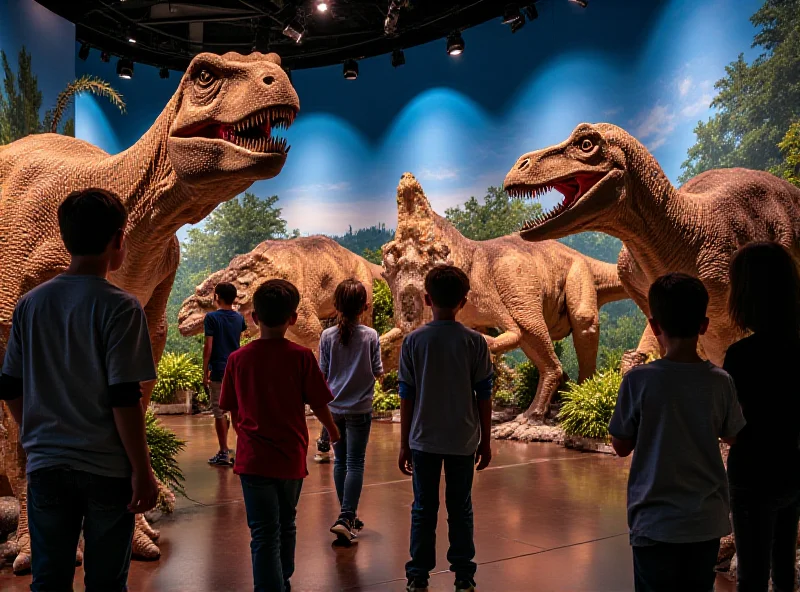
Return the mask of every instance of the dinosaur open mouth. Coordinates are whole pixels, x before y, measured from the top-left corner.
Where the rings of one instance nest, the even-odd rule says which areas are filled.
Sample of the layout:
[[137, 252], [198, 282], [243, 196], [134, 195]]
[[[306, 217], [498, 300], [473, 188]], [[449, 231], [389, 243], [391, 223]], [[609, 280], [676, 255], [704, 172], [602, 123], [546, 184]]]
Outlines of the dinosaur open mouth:
[[520, 199], [537, 198], [546, 193], [555, 190], [563, 195], [563, 200], [551, 209], [524, 223], [521, 230], [529, 230], [539, 226], [552, 219], [557, 217], [575, 205], [601, 181], [609, 174], [604, 172], [596, 173], [581, 173], [544, 184], [515, 184], [506, 186], [505, 190], [509, 196]]
[[292, 106], [273, 106], [255, 113], [235, 123], [207, 123], [179, 130], [173, 135], [183, 138], [197, 138], [220, 139], [255, 153], [272, 154], [287, 154], [290, 149], [285, 138], [273, 136], [275, 130], [286, 129], [293, 123], [297, 112]]

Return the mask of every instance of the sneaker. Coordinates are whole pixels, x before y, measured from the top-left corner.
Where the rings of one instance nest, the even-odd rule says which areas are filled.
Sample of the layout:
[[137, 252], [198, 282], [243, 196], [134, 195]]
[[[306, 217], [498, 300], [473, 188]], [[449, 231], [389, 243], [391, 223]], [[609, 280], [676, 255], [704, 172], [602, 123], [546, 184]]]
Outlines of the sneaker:
[[325, 464], [331, 462], [331, 456], [329, 452], [317, 452], [314, 457], [314, 461], [320, 464]]
[[356, 538], [356, 534], [353, 531], [353, 523], [347, 518], [339, 518], [330, 529], [330, 531], [337, 536], [340, 541], [351, 541]]
[[356, 517], [353, 522], [353, 528], [355, 531], [359, 531], [363, 530], [364, 526], [364, 524], [361, 520]]
[[228, 452], [229, 464], [231, 467], [234, 466], [235, 462], [235, 451], [229, 449]]
[[324, 440], [320, 438], [316, 443], [318, 452], [323, 453], [329, 453], [331, 449], [331, 444], [329, 440]]
[[455, 580], [455, 592], [475, 592], [476, 590], [475, 583], [470, 580]]
[[409, 578], [407, 581], [406, 592], [411, 592], [428, 591], [428, 580], [421, 578]]
[[208, 464], [219, 466], [231, 466], [231, 461], [229, 455], [227, 451], [224, 452], [220, 451], [208, 460]]

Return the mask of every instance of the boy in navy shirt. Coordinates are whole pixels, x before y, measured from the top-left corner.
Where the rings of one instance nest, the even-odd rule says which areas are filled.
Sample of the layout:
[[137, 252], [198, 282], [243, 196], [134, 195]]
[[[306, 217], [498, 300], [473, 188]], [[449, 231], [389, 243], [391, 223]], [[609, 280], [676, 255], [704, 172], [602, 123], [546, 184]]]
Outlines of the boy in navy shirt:
[[232, 466], [233, 462], [228, 445], [228, 420], [224, 411], [220, 409], [219, 402], [222, 383], [229, 355], [240, 347], [241, 334], [248, 328], [245, 319], [232, 308], [237, 295], [237, 290], [232, 284], [222, 282], [216, 285], [214, 293], [214, 304], [218, 310], [206, 315], [204, 322], [205, 341], [203, 356], [203, 367], [204, 385], [209, 392], [209, 397], [220, 450], [208, 461], [211, 465]]

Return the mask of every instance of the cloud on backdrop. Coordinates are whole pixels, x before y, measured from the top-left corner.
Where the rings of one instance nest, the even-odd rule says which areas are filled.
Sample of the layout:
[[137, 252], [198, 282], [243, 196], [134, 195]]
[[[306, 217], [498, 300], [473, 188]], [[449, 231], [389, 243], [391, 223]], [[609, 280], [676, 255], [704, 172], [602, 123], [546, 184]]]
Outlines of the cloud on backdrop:
[[[724, 75], [724, 67], [742, 51], [749, 60], [754, 29], [747, 19], [761, 4], [761, 0], [673, 0], [652, 3], [611, 0], [593, 3], [585, 10], [570, 2], [547, 0], [540, 2], [540, 18], [514, 35], [497, 20], [463, 32], [467, 50], [457, 58], [446, 55], [444, 39], [406, 51], [406, 66], [393, 70], [388, 55], [362, 61], [358, 81], [345, 81], [338, 66], [292, 73], [301, 102], [301, 114], [287, 135], [293, 150], [280, 177], [255, 184], [252, 190], [260, 196], [278, 194], [290, 227], [305, 233], [335, 233], [383, 222], [392, 227], [396, 220], [395, 189], [400, 175], [407, 170], [417, 174], [437, 211], [483, 194], [489, 185], [498, 185], [519, 154], [562, 141], [579, 122], [609, 121], [628, 129], [652, 150], [672, 180], [676, 182], [697, 121], [709, 117], [714, 82]], [[81, 96], [77, 108], [77, 135], [114, 153], [131, 145], [149, 127], [176, 88], [180, 74], [161, 81], [155, 68], [137, 65], [133, 81], [116, 79], [113, 63], [101, 64], [95, 51], [87, 62], [77, 62], [78, 73], [93, 73], [113, 82], [128, 101], [128, 115], [122, 116], [100, 100]]]

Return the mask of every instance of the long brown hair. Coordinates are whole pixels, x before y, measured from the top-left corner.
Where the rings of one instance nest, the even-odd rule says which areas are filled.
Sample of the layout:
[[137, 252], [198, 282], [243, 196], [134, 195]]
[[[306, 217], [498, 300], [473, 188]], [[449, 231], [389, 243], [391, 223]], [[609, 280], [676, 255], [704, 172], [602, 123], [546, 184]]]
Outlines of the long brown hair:
[[751, 242], [738, 250], [732, 259], [730, 269], [731, 282], [728, 308], [731, 319], [741, 329], [756, 332], [787, 330], [796, 335], [800, 329], [800, 278], [797, 263], [789, 251], [776, 242]]
[[334, 294], [334, 305], [337, 311], [337, 324], [339, 331], [339, 338], [341, 343], [346, 346], [349, 343], [355, 328], [359, 323], [359, 318], [367, 304], [367, 291], [363, 284], [359, 281], [351, 278], [343, 281], [336, 288]]

